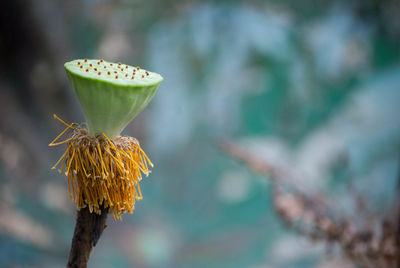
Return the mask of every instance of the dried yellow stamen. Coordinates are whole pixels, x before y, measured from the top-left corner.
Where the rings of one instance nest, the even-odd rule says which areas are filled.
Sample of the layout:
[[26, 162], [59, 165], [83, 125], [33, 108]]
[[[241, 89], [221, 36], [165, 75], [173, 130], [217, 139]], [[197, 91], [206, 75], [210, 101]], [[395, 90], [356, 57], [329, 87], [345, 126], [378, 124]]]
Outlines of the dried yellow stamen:
[[[67, 150], [56, 163], [53, 168], [54, 170], [61, 162], [61, 168], [60, 173], [62, 173], [65, 167], [68, 184], [69, 197], [77, 204], [78, 210], [87, 206], [91, 212], [101, 214], [101, 206], [108, 207], [114, 218], [121, 219], [121, 215], [126, 212], [131, 213], [133, 212], [136, 200], [141, 200], [142, 198], [139, 182], [142, 178], [142, 174], [148, 175], [150, 173], [149, 166], [154, 166], [141, 148], [139, 143], [135, 138], [124, 136], [120, 136], [111, 141], [104, 133], [96, 138], [89, 136], [87, 130], [75, 125], [71, 125], [66, 123], [56, 116], [53, 116], [68, 127], [50, 143], [49, 146], [54, 146], [67, 143]], [[70, 128], [73, 131], [72, 136], [64, 141], [57, 142]]]

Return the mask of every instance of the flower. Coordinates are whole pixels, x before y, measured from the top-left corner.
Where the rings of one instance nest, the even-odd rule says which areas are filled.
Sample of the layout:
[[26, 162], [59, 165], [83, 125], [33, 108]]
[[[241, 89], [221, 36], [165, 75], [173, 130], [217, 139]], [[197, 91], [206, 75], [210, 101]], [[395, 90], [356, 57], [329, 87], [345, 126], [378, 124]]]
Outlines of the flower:
[[[132, 213], [134, 209], [136, 200], [141, 200], [142, 196], [139, 184], [143, 175], [148, 176], [153, 165], [150, 160], [141, 148], [137, 139], [127, 136], [120, 136], [120, 132], [132, 119], [146, 107], [157, 90], [162, 80], [160, 75], [119, 63], [109, 63], [103, 60], [84, 60], [72, 61], [65, 64], [68, 75], [80, 102], [87, 121], [88, 130], [76, 124], [68, 124], [54, 114], [54, 117], [67, 127], [48, 146], [54, 146], [66, 144], [67, 148], [65, 152], [52, 168], [56, 169], [60, 164], [60, 175], [64, 172], [67, 177], [69, 194], [71, 199], [76, 202], [78, 210], [88, 207], [90, 212], [101, 214], [103, 208], [108, 208], [115, 218], [121, 219], [121, 215], [126, 212]], [[62, 141], [58, 141], [70, 130], [72, 136]], [[126, 75], [131, 72], [131, 76]]]

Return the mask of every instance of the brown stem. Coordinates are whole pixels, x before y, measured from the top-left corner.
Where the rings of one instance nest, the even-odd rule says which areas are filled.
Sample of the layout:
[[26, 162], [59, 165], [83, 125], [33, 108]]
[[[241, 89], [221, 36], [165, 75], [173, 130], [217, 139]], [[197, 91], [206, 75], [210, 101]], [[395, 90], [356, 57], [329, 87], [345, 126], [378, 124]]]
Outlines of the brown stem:
[[103, 231], [106, 227], [106, 221], [108, 212], [108, 208], [101, 207], [101, 215], [94, 213], [90, 213], [89, 208], [84, 208], [79, 211], [77, 217], [76, 224], [72, 241], [67, 268], [86, 268], [89, 260], [90, 254], [93, 248], [97, 243]]

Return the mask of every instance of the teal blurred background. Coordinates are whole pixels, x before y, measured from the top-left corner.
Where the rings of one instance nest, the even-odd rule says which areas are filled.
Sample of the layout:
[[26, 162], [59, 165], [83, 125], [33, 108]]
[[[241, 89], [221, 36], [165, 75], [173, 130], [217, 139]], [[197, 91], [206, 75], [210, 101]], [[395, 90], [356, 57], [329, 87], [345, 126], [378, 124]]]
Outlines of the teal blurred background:
[[165, 80], [147, 109], [125, 129], [124, 134], [137, 137], [155, 165], [152, 174], [140, 183], [144, 198], [137, 205], [133, 215], [124, 215], [122, 223], [108, 219], [108, 226], [91, 256], [89, 267], [242, 267], [259, 268], [282, 267], [354, 267], [334, 253], [327, 257], [323, 244], [315, 244], [285, 228], [275, 213], [267, 179], [253, 173], [222, 150], [218, 143], [227, 139], [241, 144], [260, 157], [301, 175], [296, 183], [309, 190], [320, 191], [331, 197], [341, 212], [356, 215], [352, 193], [360, 193], [366, 200], [373, 214], [385, 211], [393, 202], [399, 165], [400, 125], [400, 7], [398, 1], [361, 0], [337, 1], [181, 1], [122, 1], [89, 0], [78, 1], [18, 0], [1, 2], [0, 7], [0, 194], [0, 267], [65, 267], [76, 216], [74, 205], [67, 197], [66, 178], [49, 169], [65, 149], [46, 146], [63, 128], [52, 116], [53, 112], [68, 122], [84, 122], [83, 115], [63, 68], [64, 62], [77, 58], [103, 58], [109, 61], [118, 61], [160, 73]]

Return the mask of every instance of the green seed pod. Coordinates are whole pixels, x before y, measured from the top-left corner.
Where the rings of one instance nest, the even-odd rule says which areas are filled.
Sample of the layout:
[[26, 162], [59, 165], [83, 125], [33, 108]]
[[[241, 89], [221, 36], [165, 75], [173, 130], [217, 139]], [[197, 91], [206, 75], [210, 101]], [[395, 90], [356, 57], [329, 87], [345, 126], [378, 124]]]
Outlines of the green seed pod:
[[153, 97], [163, 79], [161, 75], [138, 68], [119, 63], [112, 63], [101, 60], [95, 60], [79, 59], [73, 61], [67, 62], [64, 66], [67, 72], [68, 76], [80, 103], [87, 122], [89, 134], [94, 137], [99, 134], [104, 133], [111, 139], [116, 138], [131, 120], [139, 114], [148, 104]]

